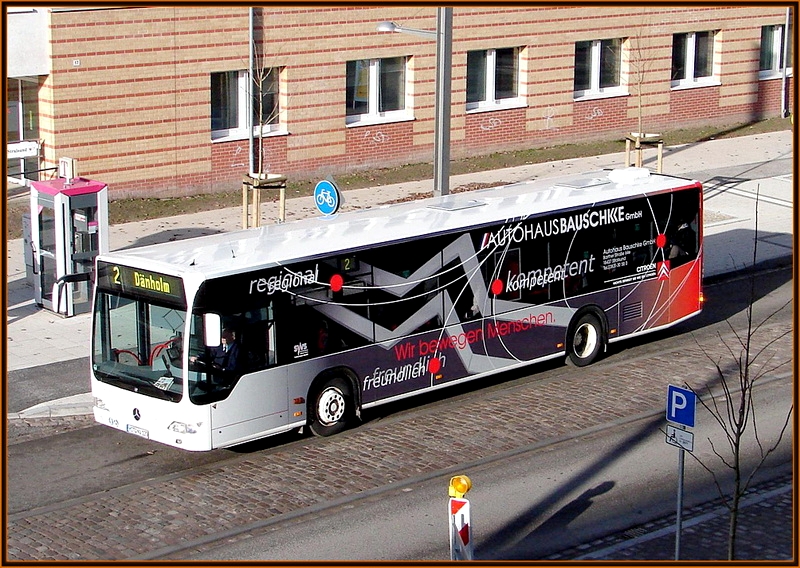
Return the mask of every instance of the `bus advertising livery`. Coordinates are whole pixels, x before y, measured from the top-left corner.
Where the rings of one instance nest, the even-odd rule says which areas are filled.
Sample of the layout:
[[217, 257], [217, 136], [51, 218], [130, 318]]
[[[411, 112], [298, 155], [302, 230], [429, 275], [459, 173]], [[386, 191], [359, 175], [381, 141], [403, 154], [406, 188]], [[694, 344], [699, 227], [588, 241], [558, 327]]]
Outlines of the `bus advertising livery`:
[[631, 168], [564, 179], [546, 179], [314, 219], [115, 252], [97, 258], [92, 347], [94, 409], [96, 421], [156, 441], [191, 450], [230, 446], [292, 429], [308, 427], [316, 435], [332, 435], [357, 422], [361, 409], [559, 356], [578, 367], [594, 362], [611, 342], [665, 328], [699, 313], [702, 308], [702, 188], [698, 182]]

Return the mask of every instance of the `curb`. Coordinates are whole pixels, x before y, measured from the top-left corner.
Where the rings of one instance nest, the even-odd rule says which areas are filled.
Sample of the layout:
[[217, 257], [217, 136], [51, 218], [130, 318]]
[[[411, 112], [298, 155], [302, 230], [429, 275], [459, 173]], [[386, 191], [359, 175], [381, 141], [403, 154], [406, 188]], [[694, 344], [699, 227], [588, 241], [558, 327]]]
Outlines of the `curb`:
[[41, 403], [19, 412], [7, 413], [7, 420], [22, 420], [41, 419], [81, 415], [89, 415], [93, 414], [93, 397], [90, 392], [71, 396], [52, 401]]

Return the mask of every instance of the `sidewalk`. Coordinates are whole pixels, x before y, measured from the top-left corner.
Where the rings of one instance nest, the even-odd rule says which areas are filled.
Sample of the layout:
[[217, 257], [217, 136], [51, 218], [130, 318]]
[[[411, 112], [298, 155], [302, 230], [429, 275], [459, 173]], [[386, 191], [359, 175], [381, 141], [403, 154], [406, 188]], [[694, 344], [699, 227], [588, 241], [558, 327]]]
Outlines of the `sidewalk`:
[[[711, 278], [743, 269], [751, 264], [755, 213], [755, 194], [759, 191], [759, 262], [788, 261], [792, 254], [793, 235], [792, 132], [787, 130], [771, 133], [664, 148], [664, 173], [698, 179], [705, 184], [705, 277]], [[89, 351], [90, 313], [64, 318], [35, 306], [32, 287], [26, 280], [22, 239], [8, 241], [7, 256], [8, 275], [7, 368], [11, 371], [86, 357]], [[109, 239], [111, 250], [240, 229], [241, 206], [226, 209], [111, 226]], [[620, 153], [594, 157], [530, 165], [451, 177], [451, 191], [468, 185], [505, 184], [533, 178], [544, 178], [621, 167], [625, 156]], [[373, 188], [345, 191], [342, 212], [373, 207], [400, 200], [429, 195], [433, 185], [429, 179]], [[47, 402], [22, 412], [23, 417], [49, 416], [62, 412], [91, 411], [89, 394], [65, 400], [64, 409]], [[318, 215], [310, 197], [290, 199], [287, 203], [287, 221]], [[268, 223], [277, 218], [277, 203], [266, 203], [262, 209], [263, 222]], [[654, 167], [655, 153], [645, 152], [645, 167]]]

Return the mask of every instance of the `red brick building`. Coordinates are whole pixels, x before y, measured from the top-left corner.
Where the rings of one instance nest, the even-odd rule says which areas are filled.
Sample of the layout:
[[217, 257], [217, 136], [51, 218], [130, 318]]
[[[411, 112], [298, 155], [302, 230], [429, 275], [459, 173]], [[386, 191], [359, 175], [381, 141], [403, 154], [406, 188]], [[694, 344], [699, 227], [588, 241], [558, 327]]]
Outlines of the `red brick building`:
[[[178, 5], [174, 7], [7, 9], [8, 49], [7, 105], [10, 178], [38, 179], [32, 170], [55, 167], [60, 157], [77, 158], [79, 175], [109, 182], [111, 196], [186, 194], [236, 188], [247, 171], [258, 168], [259, 135], [263, 143], [263, 169], [298, 179], [432, 160], [436, 63], [436, 41], [410, 34], [377, 32], [377, 23], [389, 20], [408, 28], [435, 30], [436, 7], [393, 7], [289, 6], [261, 8]], [[656, 6], [465, 6], [452, 9], [451, 156], [455, 158], [594, 139], [616, 139], [637, 129], [640, 112], [645, 133], [707, 124], [721, 126], [780, 116], [793, 106], [792, 13], [787, 6]], [[24, 157], [10, 150], [15, 141], [39, 141], [39, 155]], [[260, 93], [265, 109], [259, 121], [256, 110]]]

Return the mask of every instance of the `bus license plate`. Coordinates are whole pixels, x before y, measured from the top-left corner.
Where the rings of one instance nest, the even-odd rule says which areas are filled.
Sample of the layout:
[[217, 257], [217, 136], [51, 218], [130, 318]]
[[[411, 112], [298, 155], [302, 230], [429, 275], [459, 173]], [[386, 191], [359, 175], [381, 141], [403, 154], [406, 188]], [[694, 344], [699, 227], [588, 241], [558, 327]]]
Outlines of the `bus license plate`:
[[149, 439], [149, 434], [148, 430], [133, 425], [127, 424], [127, 432], [137, 435], [141, 437]]

